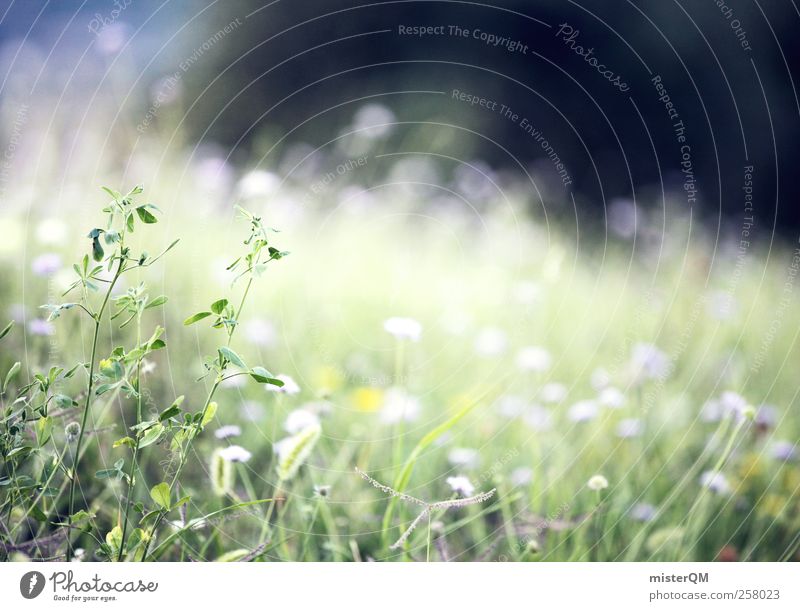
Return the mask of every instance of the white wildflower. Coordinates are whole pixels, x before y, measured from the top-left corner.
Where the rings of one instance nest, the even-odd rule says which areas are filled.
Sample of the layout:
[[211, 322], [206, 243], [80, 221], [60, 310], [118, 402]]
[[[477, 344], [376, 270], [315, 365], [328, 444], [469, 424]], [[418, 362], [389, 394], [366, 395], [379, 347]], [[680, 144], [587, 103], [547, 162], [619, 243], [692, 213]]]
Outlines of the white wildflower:
[[422, 330], [422, 325], [417, 321], [411, 318], [397, 317], [388, 318], [384, 323], [384, 329], [398, 340], [409, 340], [415, 342], [420, 341]]
[[240, 436], [242, 432], [240, 427], [237, 425], [226, 425], [217, 429], [214, 434], [216, 438], [221, 440], [228, 439], [233, 437]]
[[456, 476], [447, 477], [446, 482], [454, 492], [462, 496], [467, 497], [472, 496], [475, 490], [474, 486], [466, 476], [460, 475]]
[[227, 447], [226, 447], [219, 450], [221, 458], [226, 461], [234, 463], [244, 463], [250, 460], [252, 456], [251, 452], [238, 445], [232, 445]]
[[284, 429], [291, 434], [297, 434], [307, 427], [320, 424], [318, 416], [312, 412], [302, 408], [291, 411], [287, 416], [286, 422], [284, 424]]
[[608, 480], [602, 475], [598, 474], [593, 476], [589, 479], [587, 483], [587, 487], [591, 490], [595, 491], [599, 491], [608, 488], [609, 484]]
[[517, 353], [516, 364], [519, 369], [523, 371], [536, 372], [543, 372], [548, 370], [551, 366], [552, 362], [552, 358], [549, 352], [544, 348], [537, 346], [529, 346], [523, 348]]

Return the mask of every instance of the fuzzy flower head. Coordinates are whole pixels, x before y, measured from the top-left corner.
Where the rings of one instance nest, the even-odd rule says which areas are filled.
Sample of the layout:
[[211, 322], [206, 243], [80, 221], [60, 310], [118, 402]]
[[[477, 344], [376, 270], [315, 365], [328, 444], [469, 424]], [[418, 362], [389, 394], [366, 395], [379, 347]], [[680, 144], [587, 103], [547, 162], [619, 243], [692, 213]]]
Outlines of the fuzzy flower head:
[[700, 482], [703, 486], [715, 493], [722, 495], [727, 495], [731, 493], [732, 489], [727, 479], [722, 472], [714, 471], [706, 471], [701, 475]]
[[448, 454], [448, 462], [453, 465], [464, 468], [475, 468], [479, 465], [480, 457], [477, 450], [469, 448], [453, 448]]
[[252, 453], [238, 445], [232, 445], [227, 447], [220, 449], [220, 455], [223, 460], [233, 463], [244, 463], [250, 460]]
[[603, 476], [598, 474], [593, 476], [589, 479], [587, 483], [587, 487], [591, 490], [596, 491], [600, 491], [608, 488], [609, 484], [608, 480]]
[[384, 404], [381, 410], [381, 420], [386, 424], [396, 424], [402, 421], [411, 422], [417, 419], [421, 411], [421, 404], [417, 398], [407, 393], [402, 388], [391, 388], [385, 394], [385, 399]]
[[770, 448], [769, 453], [772, 459], [782, 462], [789, 462], [797, 460], [798, 456], [798, 452], [796, 444], [792, 443], [791, 441], [781, 440], [773, 443]]
[[407, 340], [415, 342], [420, 341], [422, 330], [422, 325], [416, 319], [401, 317], [391, 317], [384, 322], [384, 329], [398, 340]]
[[542, 402], [551, 404], [560, 403], [566, 399], [568, 392], [567, 387], [563, 384], [555, 382], [550, 382], [543, 386], [539, 394], [539, 398]]
[[551, 366], [552, 362], [552, 358], [549, 352], [544, 348], [537, 346], [529, 346], [523, 348], [518, 352], [516, 360], [517, 367], [522, 371], [533, 372], [546, 372]]
[[294, 395], [298, 394], [301, 390], [299, 386], [292, 377], [284, 374], [280, 374], [275, 377], [284, 383], [281, 387], [267, 383], [266, 387], [268, 391], [279, 393], [279, 394]]
[[656, 518], [657, 512], [657, 508], [648, 503], [638, 503], [629, 509], [629, 516], [634, 520], [641, 522], [649, 522]]
[[630, 363], [633, 375], [635, 380], [640, 381], [651, 379], [663, 379], [669, 374], [671, 365], [669, 357], [662, 351], [654, 345], [645, 343], [638, 343], [634, 347]]
[[306, 409], [296, 409], [289, 413], [283, 427], [289, 434], [296, 434], [310, 426], [319, 425], [319, 419], [316, 414]]
[[446, 482], [456, 494], [465, 497], [469, 497], [473, 495], [475, 491], [474, 486], [466, 476], [460, 475], [456, 476], [447, 477]]
[[31, 264], [32, 272], [38, 276], [50, 276], [59, 270], [62, 265], [61, 257], [57, 254], [53, 253], [45, 253], [34, 258]]
[[616, 409], [623, 408], [626, 402], [624, 394], [617, 388], [609, 386], [600, 391], [598, 399], [599, 403], [605, 407]]
[[80, 433], [81, 428], [78, 422], [73, 421], [69, 423], [65, 426], [65, 435], [68, 442], [72, 442], [76, 440]]
[[233, 437], [240, 436], [242, 432], [240, 427], [237, 425], [226, 425], [217, 429], [214, 434], [217, 439], [221, 440], [228, 439]]
[[582, 400], [572, 405], [568, 411], [568, 418], [573, 422], [580, 423], [592, 420], [598, 415], [598, 407], [597, 403], [591, 400]]
[[308, 458], [321, 435], [321, 429], [318, 423], [308, 427], [297, 434], [283, 439], [275, 443], [274, 448], [278, 458], [276, 467], [280, 481], [287, 481], [293, 478]]

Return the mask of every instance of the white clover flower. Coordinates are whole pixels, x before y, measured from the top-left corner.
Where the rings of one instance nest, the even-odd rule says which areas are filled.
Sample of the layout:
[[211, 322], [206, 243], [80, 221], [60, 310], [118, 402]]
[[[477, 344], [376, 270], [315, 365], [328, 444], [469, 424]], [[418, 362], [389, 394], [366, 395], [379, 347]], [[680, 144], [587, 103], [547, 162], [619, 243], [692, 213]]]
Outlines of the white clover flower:
[[56, 246], [63, 245], [66, 241], [68, 237], [67, 227], [65, 223], [56, 218], [47, 218], [39, 222], [36, 228], [36, 236], [38, 241], [42, 244], [52, 246]]
[[262, 170], [252, 170], [243, 176], [238, 183], [237, 187], [240, 197], [243, 199], [266, 198], [274, 194], [280, 186], [281, 180], [276, 174]]
[[291, 411], [287, 416], [286, 422], [284, 424], [284, 430], [291, 434], [296, 434], [310, 426], [317, 425], [317, 427], [320, 423], [318, 416], [312, 412], [302, 408]]
[[391, 317], [384, 322], [384, 329], [398, 340], [407, 340], [417, 342], [421, 339], [422, 325], [417, 321], [411, 318], [397, 317]]
[[48, 276], [52, 275], [61, 269], [62, 265], [62, 260], [59, 254], [53, 253], [43, 253], [32, 260], [31, 267], [33, 273], [38, 276]]
[[671, 365], [669, 357], [662, 351], [654, 345], [645, 343], [639, 343], [634, 346], [632, 354], [631, 361], [632, 372], [635, 380], [640, 381], [647, 379], [664, 379], [670, 372]]
[[567, 387], [561, 383], [551, 382], [544, 385], [540, 390], [539, 397], [542, 402], [553, 404], [560, 403], [566, 399], [568, 392]]
[[755, 420], [756, 425], [763, 429], [771, 429], [776, 425], [779, 419], [779, 414], [778, 409], [773, 405], [763, 404], [756, 409]]
[[608, 488], [609, 484], [608, 480], [603, 476], [598, 474], [593, 476], [589, 479], [587, 483], [587, 487], [591, 490], [595, 491], [599, 491]]
[[238, 445], [232, 445], [227, 447], [226, 447], [219, 450], [220, 456], [226, 461], [234, 463], [244, 463], [250, 460], [252, 453]]
[[746, 399], [737, 393], [732, 391], [725, 391], [720, 395], [719, 404], [724, 416], [731, 416], [738, 421], [745, 417], [749, 407], [749, 405]]
[[769, 453], [772, 459], [782, 462], [791, 462], [797, 460], [798, 454], [797, 444], [791, 442], [786, 440], [781, 440], [773, 443], [770, 448]]
[[51, 336], [55, 334], [55, 328], [53, 324], [45, 320], [38, 318], [30, 320], [27, 327], [29, 333], [36, 336]]
[[228, 439], [233, 437], [240, 436], [242, 432], [240, 427], [237, 425], [224, 425], [216, 430], [214, 434], [216, 438], [221, 440]]
[[265, 405], [257, 401], [250, 400], [242, 402], [240, 409], [240, 412], [243, 419], [250, 422], [256, 422], [262, 419], [265, 411]]
[[447, 311], [439, 318], [439, 322], [444, 330], [448, 333], [455, 336], [460, 336], [467, 330], [471, 323], [471, 319], [468, 314], [461, 310], [452, 309]]
[[475, 468], [479, 465], [480, 457], [477, 450], [469, 448], [453, 448], [448, 454], [448, 460], [452, 465], [464, 468]]
[[583, 400], [577, 402], [570, 407], [567, 415], [569, 420], [573, 422], [584, 422], [592, 420], [597, 416], [599, 410], [596, 402], [591, 400]]
[[229, 377], [223, 380], [220, 385], [223, 388], [233, 389], [245, 387], [247, 383], [247, 376], [243, 375], [237, 375], [235, 376]]
[[506, 334], [503, 330], [493, 327], [489, 327], [481, 330], [476, 337], [474, 347], [475, 351], [479, 356], [488, 358], [500, 356], [506, 352], [508, 344], [508, 339]]
[[454, 492], [464, 497], [469, 497], [473, 495], [475, 490], [474, 486], [466, 476], [459, 475], [457, 476], [453, 476], [446, 478], [446, 482]]
[[548, 370], [551, 366], [552, 362], [552, 358], [549, 352], [544, 348], [537, 346], [529, 346], [523, 348], [517, 353], [516, 364], [519, 369], [523, 371], [536, 372], [543, 372]]
[[395, 114], [387, 107], [383, 105], [375, 103], [369, 103], [360, 108], [355, 114], [353, 122], [353, 130], [359, 133], [356, 135], [361, 135], [369, 139], [374, 139], [381, 138], [388, 135], [393, 131], [396, 120]]
[[255, 318], [244, 323], [243, 330], [245, 338], [252, 344], [266, 348], [274, 347], [277, 342], [277, 333], [275, 327], [270, 321], [260, 318]]
[[620, 421], [617, 427], [616, 432], [617, 436], [624, 439], [634, 438], [640, 436], [642, 432], [642, 424], [641, 420], [634, 418], [628, 418]]
[[540, 301], [542, 292], [540, 286], [534, 282], [522, 281], [517, 284], [513, 289], [513, 295], [517, 302], [526, 305], [532, 305]]
[[656, 507], [648, 503], [638, 503], [630, 508], [629, 512], [628, 512], [631, 518], [637, 521], [644, 522], [650, 522], [656, 517], [657, 511]]
[[601, 391], [609, 385], [611, 380], [610, 374], [604, 368], [598, 368], [593, 371], [590, 379], [590, 383], [593, 389], [597, 391]]
[[598, 399], [599, 403], [603, 406], [616, 409], [624, 407], [626, 400], [624, 394], [617, 388], [610, 386], [601, 390]]
[[503, 417], [511, 419], [521, 416], [528, 406], [526, 401], [521, 397], [514, 395], [504, 395], [497, 399], [495, 406], [498, 411]]
[[299, 393], [301, 389], [291, 376], [280, 374], [274, 377], [285, 384], [281, 387], [270, 384], [265, 385], [268, 391], [289, 395], [294, 395]]
[[700, 481], [701, 485], [718, 494], [727, 495], [731, 493], [732, 489], [727, 479], [722, 472], [715, 471], [706, 471], [701, 476]]
[[538, 405], [531, 405], [526, 411], [523, 416], [524, 422], [532, 429], [539, 432], [549, 431], [552, 427], [552, 421], [553, 421], [551, 412], [547, 409]]
[[411, 422], [417, 419], [421, 411], [421, 404], [417, 398], [408, 394], [403, 389], [396, 387], [392, 387], [385, 393], [384, 404], [381, 410], [380, 419], [386, 424], [396, 424], [402, 421]]
[[524, 486], [530, 483], [533, 478], [533, 470], [527, 467], [518, 467], [511, 472], [510, 476], [510, 480], [513, 486], [517, 487], [520, 486]]

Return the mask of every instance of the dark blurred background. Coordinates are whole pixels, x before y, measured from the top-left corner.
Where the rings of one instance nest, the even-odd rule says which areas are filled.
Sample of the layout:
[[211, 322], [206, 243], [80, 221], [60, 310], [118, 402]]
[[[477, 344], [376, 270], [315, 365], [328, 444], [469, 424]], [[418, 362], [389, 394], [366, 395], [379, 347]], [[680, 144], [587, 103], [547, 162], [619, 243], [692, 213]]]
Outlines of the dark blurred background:
[[[488, 3], [449, 1], [362, 2], [351, 0], [313, 2], [249, 0], [201, 1], [118, 0], [119, 15], [104, 27], [115, 29], [122, 38], [101, 61], [82, 61], [78, 76], [69, 73], [76, 59], [100, 39], [90, 25], [110, 18], [116, 6], [108, 1], [46, 3], [38, 0], [5, 4], [0, 31], [4, 73], [22, 39], [38, 43], [49, 66], [64, 65], [51, 76], [64, 82], [104, 74], [117, 52], [135, 66], [120, 106], [138, 122], [167, 76], [180, 73], [181, 127], [188, 131], [190, 141], [222, 146], [237, 162], [276, 165], [290, 143], [305, 142], [316, 148], [339, 135], [366, 102], [381, 103], [402, 124], [383, 146], [389, 151], [419, 149], [464, 159], [481, 159], [496, 171], [553, 170], [542, 147], [515, 123], [497, 113], [452, 99], [453, 88], [505, 104], [540, 129], [569, 172], [572, 182], [565, 188], [552, 176], [550, 193], [563, 196], [565, 213], [571, 213], [573, 195], [581, 213], [601, 218], [609, 200], [634, 197], [642, 205], [663, 206], [662, 183], [671, 206], [684, 207], [713, 224], [738, 228], [748, 214], [743, 195], [744, 166], [753, 165], [756, 235], [768, 238], [774, 229], [795, 231], [800, 225], [795, 167], [800, 118], [795, 81], [800, 56], [799, 13], [792, 1], [711, 0], [687, 2], [520, 0]], [[698, 196], [692, 203], [683, 190], [680, 145], [651, 79], [659, 74], [685, 126]], [[458, 26], [520, 41], [528, 52], [490, 46], [472, 36], [437, 35], [417, 37], [398, 34], [398, 26]], [[631, 88], [622, 93], [555, 35], [563, 22], [581, 33], [572, 41], [588, 49]], [[196, 60], [186, 71], [180, 67], [194, 52]], [[163, 128], [166, 112], [152, 119]]]

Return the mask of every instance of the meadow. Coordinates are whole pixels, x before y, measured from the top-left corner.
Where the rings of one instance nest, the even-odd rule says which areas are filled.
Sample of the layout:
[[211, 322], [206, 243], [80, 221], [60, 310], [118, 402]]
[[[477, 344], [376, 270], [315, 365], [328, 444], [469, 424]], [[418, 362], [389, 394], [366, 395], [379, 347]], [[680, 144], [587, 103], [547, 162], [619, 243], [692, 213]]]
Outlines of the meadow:
[[285, 182], [265, 170], [239, 171], [227, 192], [210, 197], [203, 181], [164, 175], [139, 189], [130, 181], [106, 192], [95, 186], [69, 190], [56, 207], [37, 204], [0, 211], [0, 312], [10, 325], [0, 343], [3, 418], [0, 424], [0, 552], [4, 559], [302, 561], [496, 561], [797, 560], [800, 543], [800, 420], [797, 408], [797, 245], [780, 242], [741, 250], [735, 237], [690, 221], [673, 201], [667, 214], [618, 202], [615, 214], [630, 215], [615, 232], [542, 215], [529, 184], [470, 199], [402, 180], [361, 190], [351, 169], [336, 174], [335, 180]]

